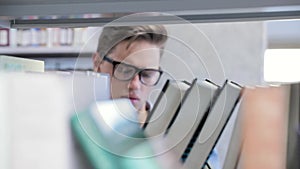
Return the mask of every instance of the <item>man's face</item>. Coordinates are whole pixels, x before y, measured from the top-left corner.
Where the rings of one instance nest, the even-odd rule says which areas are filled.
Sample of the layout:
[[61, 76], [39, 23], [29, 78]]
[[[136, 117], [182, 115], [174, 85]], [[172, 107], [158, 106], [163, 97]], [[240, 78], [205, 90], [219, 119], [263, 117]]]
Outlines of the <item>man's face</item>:
[[[138, 41], [133, 41], [128, 48], [128, 42], [124, 41], [118, 44], [115, 48], [108, 56], [109, 57], [116, 61], [129, 64], [141, 69], [146, 68], [159, 69], [160, 55], [160, 50], [159, 46], [155, 45], [143, 40]], [[151, 91], [152, 87], [151, 86], [147, 86], [141, 83], [139, 79], [139, 75], [137, 73], [130, 81], [121, 81], [113, 77], [113, 65], [107, 61], [103, 61], [100, 65], [100, 71], [103, 72], [110, 73], [111, 77], [112, 77], [111, 82], [111, 90], [112, 98], [129, 98], [137, 110], [143, 110], [150, 91]]]

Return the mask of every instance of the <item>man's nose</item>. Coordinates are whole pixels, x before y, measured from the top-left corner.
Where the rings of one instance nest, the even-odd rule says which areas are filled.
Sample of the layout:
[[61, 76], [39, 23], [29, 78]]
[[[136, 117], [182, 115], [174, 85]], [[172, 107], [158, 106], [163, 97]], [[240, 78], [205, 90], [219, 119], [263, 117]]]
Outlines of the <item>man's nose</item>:
[[139, 89], [141, 87], [141, 83], [139, 79], [139, 74], [136, 74], [131, 80], [128, 85], [129, 88], [130, 89]]

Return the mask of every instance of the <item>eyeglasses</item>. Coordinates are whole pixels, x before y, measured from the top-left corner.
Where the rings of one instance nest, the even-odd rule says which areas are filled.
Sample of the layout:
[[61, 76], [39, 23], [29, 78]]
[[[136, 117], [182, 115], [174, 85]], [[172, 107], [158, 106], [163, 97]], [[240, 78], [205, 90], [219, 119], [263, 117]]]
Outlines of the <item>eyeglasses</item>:
[[127, 81], [131, 80], [137, 73], [139, 75], [139, 79], [141, 83], [147, 86], [155, 86], [158, 82], [163, 72], [162, 70], [156, 69], [147, 68], [145, 69], [141, 69], [132, 65], [116, 61], [104, 55], [103, 60], [108, 62], [112, 64], [113, 66], [113, 76], [117, 79], [121, 81]]

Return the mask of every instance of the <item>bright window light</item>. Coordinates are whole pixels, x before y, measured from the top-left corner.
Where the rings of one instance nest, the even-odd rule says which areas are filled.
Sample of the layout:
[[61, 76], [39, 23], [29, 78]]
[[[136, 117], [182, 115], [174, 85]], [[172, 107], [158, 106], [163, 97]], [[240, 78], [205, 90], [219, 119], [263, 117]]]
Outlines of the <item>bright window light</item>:
[[284, 83], [287, 82], [299, 82], [300, 80], [300, 49], [269, 49], [265, 51], [264, 60], [264, 80], [271, 83], [274, 82]]

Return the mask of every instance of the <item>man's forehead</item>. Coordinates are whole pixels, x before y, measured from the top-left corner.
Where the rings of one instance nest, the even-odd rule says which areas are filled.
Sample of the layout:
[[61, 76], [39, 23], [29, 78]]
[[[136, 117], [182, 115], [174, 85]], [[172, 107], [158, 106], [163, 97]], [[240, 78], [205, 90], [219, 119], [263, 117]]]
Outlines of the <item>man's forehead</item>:
[[151, 67], [156, 68], [159, 66], [160, 58], [160, 48], [156, 45], [150, 43], [144, 42], [136, 42], [132, 43], [129, 47], [125, 47], [128, 45], [128, 42], [118, 44], [113, 51], [111, 57], [116, 60], [122, 62], [133, 65], [139, 67]]
[[124, 41], [115, 46], [115, 47], [112, 53], [113, 53], [115, 58], [124, 59], [127, 57], [131, 58], [132, 59], [136, 59], [135, 57], [147, 56], [150, 57], [156, 57], [160, 50], [159, 46], [156, 45], [146, 41], [136, 41], [132, 42], [126, 41]]

